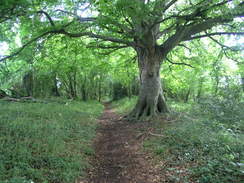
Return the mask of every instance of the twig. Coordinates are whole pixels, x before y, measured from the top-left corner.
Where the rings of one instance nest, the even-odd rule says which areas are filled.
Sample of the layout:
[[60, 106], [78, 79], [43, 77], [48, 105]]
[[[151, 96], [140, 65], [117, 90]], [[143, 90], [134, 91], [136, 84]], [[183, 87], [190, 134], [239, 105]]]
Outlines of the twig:
[[180, 63], [171, 61], [170, 59], [166, 57], [166, 60], [172, 64], [180, 65], [184, 65], [192, 68], [196, 68], [191, 65], [183, 62]]
[[150, 132], [149, 132], [150, 135], [158, 137], [163, 137], [165, 136], [161, 134], [157, 134]]
[[240, 49], [233, 47], [235, 48], [227, 46], [221, 43], [217, 40], [210, 36], [209, 37], [209, 38], [219, 45], [219, 47], [220, 45], [222, 49], [228, 49], [232, 51], [239, 51], [244, 50], [240, 48]]
[[190, 37], [190, 38], [186, 40], [189, 40], [198, 39], [206, 37], [214, 36], [229, 35], [244, 35], [244, 32], [216, 32], [214, 33], [210, 33], [202, 35]]

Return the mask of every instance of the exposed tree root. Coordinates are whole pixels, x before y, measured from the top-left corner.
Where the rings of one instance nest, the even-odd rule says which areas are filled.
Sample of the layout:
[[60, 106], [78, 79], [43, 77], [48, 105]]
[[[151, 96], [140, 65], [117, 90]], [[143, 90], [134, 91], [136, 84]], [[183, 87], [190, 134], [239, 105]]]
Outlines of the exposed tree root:
[[169, 110], [166, 105], [164, 99], [161, 94], [155, 99], [153, 99], [150, 95], [150, 98], [145, 97], [142, 99], [139, 98], [139, 99], [134, 109], [126, 116], [127, 120], [132, 121], [139, 121], [137, 120], [146, 121], [150, 121], [156, 119], [161, 116], [166, 114], [169, 113]]

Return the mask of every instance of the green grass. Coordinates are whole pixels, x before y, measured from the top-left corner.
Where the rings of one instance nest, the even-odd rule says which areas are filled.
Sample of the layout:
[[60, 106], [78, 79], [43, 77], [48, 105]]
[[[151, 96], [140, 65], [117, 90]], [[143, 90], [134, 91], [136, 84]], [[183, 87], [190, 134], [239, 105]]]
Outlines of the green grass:
[[[131, 98], [126, 97], [119, 100], [113, 101], [112, 105], [115, 109], [116, 112], [120, 114], [125, 114], [131, 111], [136, 104], [137, 100], [137, 96], [134, 96]], [[186, 111], [190, 109], [189, 107], [193, 104], [186, 103], [182, 103], [176, 102], [172, 100], [167, 101], [167, 102], [172, 109], [173, 107], [173, 110], [179, 111], [183, 112], [181, 111], [188, 112]]]
[[[166, 169], [181, 167], [186, 167], [191, 166], [188, 170], [189, 174], [188, 178], [194, 179], [199, 182], [204, 183], [212, 182], [217, 183], [239, 182], [244, 172], [243, 162], [244, 158], [244, 135], [240, 134], [235, 134], [231, 131], [222, 127], [218, 122], [214, 122], [210, 123], [206, 121], [184, 121], [184, 122], [169, 126], [169, 127], [163, 130], [164, 137], [150, 138], [144, 143], [144, 147], [148, 150], [152, 152], [162, 160], [168, 162], [161, 168]], [[175, 171], [171, 176], [182, 178]]]
[[0, 182], [7, 183], [26, 183], [32, 181], [36, 183], [73, 183], [77, 177], [84, 176], [83, 170], [88, 166], [87, 157], [94, 153], [90, 144], [95, 135], [95, 131], [97, 124], [96, 119], [101, 113], [103, 109], [102, 105], [96, 102], [91, 102], [85, 103], [65, 100], [63, 105], [56, 102], [46, 104], [40, 103], [22, 103], [0, 102]]
[[[207, 105], [205, 99], [205, 105], [193, 103], [188, 104], [171, 101], [168, 102], [171, 108], [179, 114], [173, 122], [157, 121], [153, 124], [156, 131], [155, 133], [162, 134], [164, 137], [151, 137], [144, 142], [145, 151], [146, 150], [154, 154], [158, 162], [162, 162], [162, 173], [167, 175], [168, 181], [175, 182], [190, 182], [190, 180], [201, 183], [220, 183], [243, 182], [244, 178], [244, 132], [243, 128], [244, 124], [243, 111], [243, 103], [233, 103], [233, 106], [230, 106], [230, 102], [226, 101], [227, 102], [209, 101]], [[134, 104], [134, 100], [124, 99], [116, 102], [117, 111], [124, 112], [131, 109]]]
[[131, 111], [135, 105], [136, 103], [137, 97], [135, 96], [131, 98], [129, 98], [127, 97], [120, 100], [115, 101], [112, 103], [112, 107], [114, 107], [116, 112], [119, 114], [125, 114]]

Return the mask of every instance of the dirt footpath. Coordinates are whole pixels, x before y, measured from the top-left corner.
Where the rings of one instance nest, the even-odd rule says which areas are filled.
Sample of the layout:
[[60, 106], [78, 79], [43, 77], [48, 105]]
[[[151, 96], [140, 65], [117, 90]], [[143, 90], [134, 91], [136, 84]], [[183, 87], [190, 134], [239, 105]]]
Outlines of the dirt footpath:
[[96, 153], [94, 158], [91, 163], [93, 168], [89, 170], [89, 179], [84, 183], [149, 183], [162, 182], [159, 177], [156, 169], [152, 165], [150, 156], [145, 153], [141, 151], [142, 147], [142, 139], [138, 130], [141, 124], [137, 123], [134, 124], [124, 120], [120, 120], [118, 114], [117, 116], [108, 104], [106, 104], [104, 113], [100, 120], [100, 127], [97, 132], [97, 137], [94, 143]]

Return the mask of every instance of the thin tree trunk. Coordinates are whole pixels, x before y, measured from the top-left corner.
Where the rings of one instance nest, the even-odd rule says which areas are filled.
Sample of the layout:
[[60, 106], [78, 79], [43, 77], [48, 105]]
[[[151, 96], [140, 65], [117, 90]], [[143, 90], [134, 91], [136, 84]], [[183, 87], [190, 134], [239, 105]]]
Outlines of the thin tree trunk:
[[102, 92], [102, 85], [101, 87], [102, 84], [101, 77], [98, 82], [99, 82], [98, 85], [98, 101], [101, 102]]
[[243, 91], [244, 91], [244, 77], [241, 78], [241, 83]]
[[87, 92], [86, 87], [86, 81], [87, 79], [85, 75], [84, 80], [81, 86], [81, 88], [82, 99], [83, 101], [87, 101], [87, 94], [86, 90]]
[[200, 80], [200, 82], [197, 94], [196, 98], [197, 102], [198, 100], [199, 102], [202, 95], [203, 79], [202, 77]]
[[77, 98], [76, 91], [76, 85], [75, 82], [77, 82], [73, 80], [75, 80], [74, 74], [73, 76], [68, 74], [69, 89], [70, 91], [70, 97], [73, 99]]
[[33, 73], [34, 72], [30, 71], [23, 77], [23, 84], [26, 91], [27, 96], [33, 96], [33, 82], [34, 84], [33, 77]]
[[58, 81], [56, 77], [56, 73], [53, 78], [53, 85], [52, 92], [53, 96], [59, 97], [60, 95], [59, 91], [58, 90]]
[[74, 94], [74, 98], [77, 98], [77, 84], [76, 75], [76, 71], [74, 71], [73, 76], [73, 86]]
[[189, 99], [191, 89], [190, 91], [190, 88], [189, 88], [185, 96], [184, 102], [187, 103]]

